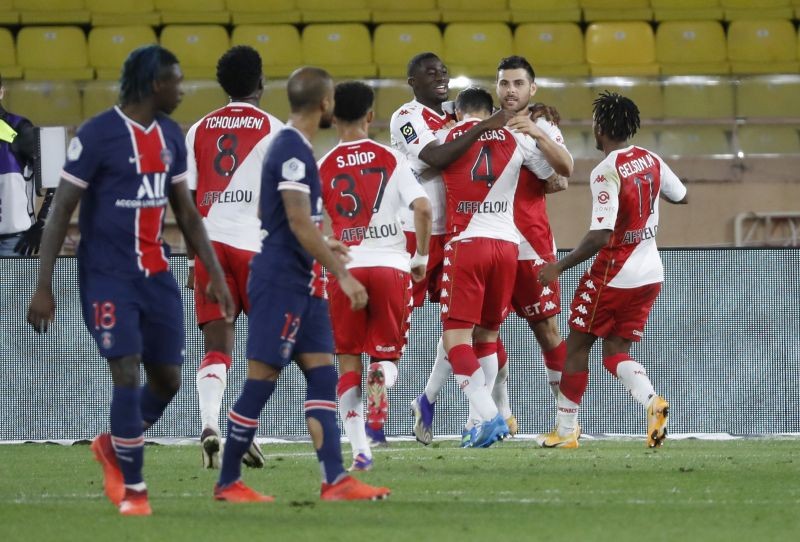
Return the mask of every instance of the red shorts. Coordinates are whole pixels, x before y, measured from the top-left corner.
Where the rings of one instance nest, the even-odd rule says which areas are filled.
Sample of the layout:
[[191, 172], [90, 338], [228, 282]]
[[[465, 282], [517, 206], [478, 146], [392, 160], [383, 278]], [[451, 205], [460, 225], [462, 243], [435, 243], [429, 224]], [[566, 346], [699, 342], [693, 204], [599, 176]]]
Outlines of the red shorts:
[[[235, 314], [238, 315], [241, 311], [249, 312], [249, 302], [247, 294], [247, 282], [249, 274], [249, 264], [255, 252], [240, 249], [212, 240], [212, 245], [222, 268], [229, 289], [234, 302]], [[194, 295], [196, 316], [199, 327], [211, 321], [222, 319], [223, 316], [219, 305], [208, 300], [206, 292], [209, 281], [208, 272], [198, 257], [196, 261]]]
[[[442, 266], [444, 245], [446, 244], [446, 234], [431, 235], [429, 246], [429, 257], [426, 276], [422, 281], [413, 283], [412, 290], [412, 294], [414, 302], [414, 307], [420, 307], [424, 304], [426, 290], [427, 291], [431, 302], [440, 303], [440, 298]], [[409, 254], [413, 257], [416, 251], [416, 233], [405, 231], [406, 247]]]
[[467, 322], [497, 331], [508, 313], [517, 269], [518, 246], [513, 242], [484, 238], [473, 238], [449, 243], [445, 248], [442, 281], [441, 304], [441, 317], [444, 324], [449, 319]]
[[351, 274], [367, 288], [369, 299], [367, 308], [357, 311], [352, 311], [348, 297], [343, 293], [336, 279], [330, 275], [327, 287], [329, 299], [329, 306], [334, 336], [335, 350], [337, 354], [350, 354], [357, 355], [365, 353], [371, 357], [383, 360], [395, 360], [400, 358], [405, 344], [411, 305], [410, 274], [391, 267], [365, 267], [350, 269]]
[[570, 308], [569, 324], [571, 329], [601, 337], [618, 336], [636, 342], [640, 341], [652, 307], [660, 291], [661, 283], [655, 283], [633, 288], [616, 288], [602, 285], [599, 281], [593, 281], [587, 272], [581, 279]]
[[538, 279], [539, 270], [547, 263], [543, 260], [517, 260], [517, 273], [512, 296], [512, 306], [517, 315], [531, 322], [540, 322], [561, 313], [560, 292], [560, 287], [557, 280], [548, 286], [542, 286]]

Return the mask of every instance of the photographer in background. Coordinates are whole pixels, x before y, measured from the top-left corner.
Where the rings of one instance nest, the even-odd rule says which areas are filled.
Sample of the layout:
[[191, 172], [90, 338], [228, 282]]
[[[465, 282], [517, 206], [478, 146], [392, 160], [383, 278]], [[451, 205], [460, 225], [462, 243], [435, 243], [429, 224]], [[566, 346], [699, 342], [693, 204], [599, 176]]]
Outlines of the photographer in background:
[[33, 176], [33, 164], [36, 153], [36, 129], [28, 119], [6, 111], [2, 104], [5, 89], [0, 75], [0, 256], [30, 256], [38, 253], [42, 232], [54, 193], [54, 189], [48, 189], [37, 218], [35, 211], [35, 198]]

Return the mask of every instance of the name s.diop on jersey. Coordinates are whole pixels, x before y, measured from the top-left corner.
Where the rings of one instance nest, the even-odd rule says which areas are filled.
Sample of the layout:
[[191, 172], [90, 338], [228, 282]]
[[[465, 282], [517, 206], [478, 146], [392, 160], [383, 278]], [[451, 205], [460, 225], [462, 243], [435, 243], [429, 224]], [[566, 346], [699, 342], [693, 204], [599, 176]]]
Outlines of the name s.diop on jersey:
[[257, 130], [261, 130], [265, 119], [252, 116], [240, 117], [219, 116], [215, 117], [210, 117], [205, 120], [205, 129], [228, 129], [232, 130], [244, 128]]
[[338, 167], [342, 167], [358, 165], [372, 163], [376, 157], [376, 153], [369, 151], [361, 152], [349, 153], [345, 155], [336, 157], [336, 162]]
[[651, 155], [648, 154], [643, 156], [622, 164], [618, 166], [618, 171], [622, 177], [626, 178], [653, 167], [655, 161]]

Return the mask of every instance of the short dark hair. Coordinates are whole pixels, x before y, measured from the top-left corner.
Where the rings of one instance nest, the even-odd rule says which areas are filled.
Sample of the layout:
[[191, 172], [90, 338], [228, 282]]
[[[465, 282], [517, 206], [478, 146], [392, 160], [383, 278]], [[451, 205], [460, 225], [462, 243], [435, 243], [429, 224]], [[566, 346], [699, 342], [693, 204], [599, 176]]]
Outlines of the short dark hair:
[[430, 59], [434, 59], [441, 60], [435, 53], [431, 52], [424, 52], [416, 55], [409, 60], [407, 67], [407, 77], [412, 77], [414, 73], [418, 70], [424, 61]]
[[364, 83], [359, 81], [346, 81], [336, 85], [334, 97], [335, 102], [334, 109], [334, 117], [346, 122], [353, 122], [364, 118], [372, 107], [374, 100], [374, 92], [371, 87]]
[[639, 110], [635, 103], [630, 99], [617, 93], [604, 90], [593, 103], [593, 119], [603, 134], [615, 141], [625, 141], [634, 136], [640, 126]]
[[322, 68], [306, 66], [299, 68], [292, 73], [287, 83], [287, 92], [291, 111], [294, 112], [304, 111], [318, 106], [322, 101], [328, 91], [328, 86], [332, 80], [330, 74]]
[[506, 57], [500, 60], [497, 69], [497, 73], [501, 70], [518, 69], [525, 69], [529, 76], [532, 83], [535, 79], [535, 72], [531, 64], [523, 56], [513, 55], [512, 56]]
[[254, 48], [244, 45], [239, 45], [231, 48], [219, 59], [216, 69], [216, 77], [219, 84], [230, 97], [236, 99], [250, 96], [258, 89], [263, 73], [261, 56]]
[[493, 109], [493, 99], [491, 94], [487, 91], [478, 87], [469, 87], [459, 92], [456, 98], [455, 103], [455, 108], [465, 113], [486, 112], [491, 113]]
[[153, 82], [162, 78], [164, 70], [178, 63], [177, 57], [170, 51], [158, 45], [148, 45], [137, 48], [130, 53], [123, 64], [120, 82], [120, 100], [122, 104], [135, 103], [141, 102], [153, 93]]

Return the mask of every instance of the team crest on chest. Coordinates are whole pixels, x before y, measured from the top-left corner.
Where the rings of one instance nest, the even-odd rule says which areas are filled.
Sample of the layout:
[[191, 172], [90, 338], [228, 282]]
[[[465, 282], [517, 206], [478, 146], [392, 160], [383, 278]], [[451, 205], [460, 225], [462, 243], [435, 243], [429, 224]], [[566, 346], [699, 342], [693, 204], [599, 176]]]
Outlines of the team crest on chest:
[[169, 148], [163, 148], [160, 154], [160, 158], [163, 164], [168, 168], [170, 167], [173, 162], [173, 155]]

